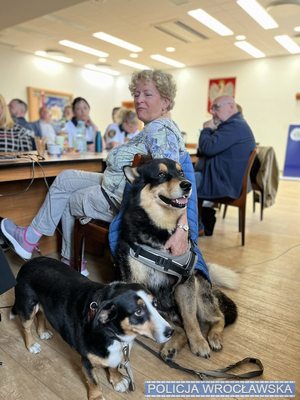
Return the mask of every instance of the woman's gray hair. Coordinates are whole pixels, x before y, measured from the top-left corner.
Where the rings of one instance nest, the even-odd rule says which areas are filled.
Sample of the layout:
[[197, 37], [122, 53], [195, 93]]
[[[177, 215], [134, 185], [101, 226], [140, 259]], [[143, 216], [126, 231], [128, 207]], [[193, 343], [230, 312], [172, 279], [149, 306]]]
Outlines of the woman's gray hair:
[[175, 102], [176, 90], [177, 90], [175, 82], [172, 75], [166, 72], [159, 70], [144, 70], [142, 71], [134, 72], [132, 76], [131, 81], [129, 85], [129, 89], [133, 97], [136, 91], [137, 83], [140, 81], [152, 81], [157, 89], [159, 93], [162, 98], [167, 98], [170, 102], [170, 103], [167, 109], [169, 112], [174, 106]]

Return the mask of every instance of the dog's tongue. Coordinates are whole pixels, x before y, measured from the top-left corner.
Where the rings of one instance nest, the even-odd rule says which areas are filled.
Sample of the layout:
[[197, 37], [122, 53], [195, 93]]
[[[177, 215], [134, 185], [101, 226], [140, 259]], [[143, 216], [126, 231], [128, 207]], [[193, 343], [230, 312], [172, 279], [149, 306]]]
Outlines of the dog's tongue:
[[188, 198], [184, 197], [180, 198], [178, 198], [172, 201], [174, 203], [181, 205], [186, 205], [188, 201]]

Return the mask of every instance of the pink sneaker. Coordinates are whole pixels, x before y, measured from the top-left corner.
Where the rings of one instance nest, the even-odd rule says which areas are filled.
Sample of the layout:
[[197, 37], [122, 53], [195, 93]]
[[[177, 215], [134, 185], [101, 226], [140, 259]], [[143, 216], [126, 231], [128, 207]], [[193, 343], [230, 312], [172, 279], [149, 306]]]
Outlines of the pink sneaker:
[[30, 259], [34, 250], [37, 246], [37, 244], [33, 244], [28, 242], [25, 238], [27, 228], [17, 226], [9, 219], [6, 218], [1, 221], [1, 229], [2, 233], [6, 239], [10, 242], [14, 249], [17, 254], [21, 257], [26, 260]]

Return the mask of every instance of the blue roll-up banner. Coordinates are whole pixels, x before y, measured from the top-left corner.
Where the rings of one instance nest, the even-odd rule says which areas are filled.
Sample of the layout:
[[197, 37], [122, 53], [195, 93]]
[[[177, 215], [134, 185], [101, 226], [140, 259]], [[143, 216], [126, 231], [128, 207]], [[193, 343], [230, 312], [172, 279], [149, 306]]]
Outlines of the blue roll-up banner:
[[288, 137], [285, 160], [284, 171], [283, 176], [287, 177], [291, 177], [300, 178], [300, 125], [289, 125]]

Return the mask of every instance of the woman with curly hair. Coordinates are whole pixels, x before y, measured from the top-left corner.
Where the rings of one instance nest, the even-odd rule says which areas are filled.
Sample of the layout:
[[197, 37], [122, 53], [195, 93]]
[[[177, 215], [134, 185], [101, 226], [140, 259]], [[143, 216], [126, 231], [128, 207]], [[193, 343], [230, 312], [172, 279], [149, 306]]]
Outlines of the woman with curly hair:
[[[68, 263], [72, 262], [72, 249], [74, 221], [76, 217], [85, 217], [89, 219], [99, 219], [111, 222], [117, 209], [122, 201], [126, 181], [123, 171], [123, 167], [131, 164], [136, 153], [149, 155], [153, 158], [169, 158], [178, 162], [186, 152], [180, 129], [170, 118], [170, 111], [173, 107], [176, 93], [176, 85], [171, 74], [158, 70], [144, 70], [133, 74], [129, 88], [134, 100], [135, 107], [138, 117], [145, 125], [142, 131], [128, 142], [111, 150], [107, 156], [105, 173], [95, 173], [73, 170], [64, 171], [58, 175], [52, 185], [41, 209], [28, 227], [22, 228], [17, 226], [10, 220], [4, 219], [1, 224], [2, 233], [11, 243], [18, 254], [25, 259], [30, 259], [34, 248], [42, 235], [52, 236], [60, 220], [63, 228], [62, 260]], [[179, 221], [179, 226], [172, 236], [167, 244], [167, 248], [175, 255], [182, 255], [188, 247], [188, 231], [180, 228], [187, 225], [187, 214]], [[86, 269], [84, 264], [81, 272], [86, 275]]]

